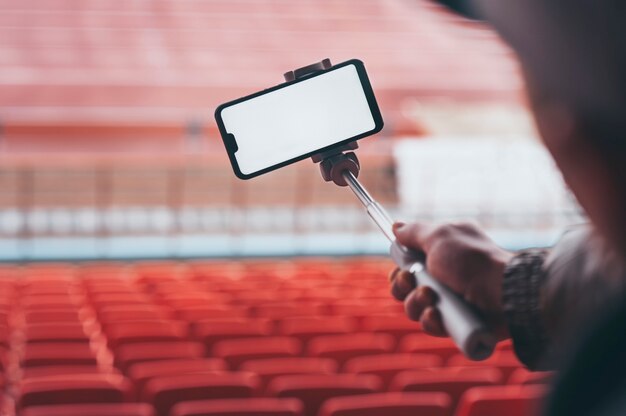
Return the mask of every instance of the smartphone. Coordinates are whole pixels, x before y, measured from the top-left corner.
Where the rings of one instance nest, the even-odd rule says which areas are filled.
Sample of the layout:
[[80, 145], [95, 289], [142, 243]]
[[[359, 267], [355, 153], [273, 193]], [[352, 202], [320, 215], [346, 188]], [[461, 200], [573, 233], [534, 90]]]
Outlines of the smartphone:
[[216, 110], [215, 115], [218, 127], [236, 176], [242, 179], [249, 179], [347, 143], [379, 132], [383, 127], [383, 120], [363, 63], [359, 60], [350, 60], [331, 67], [221, 105]]

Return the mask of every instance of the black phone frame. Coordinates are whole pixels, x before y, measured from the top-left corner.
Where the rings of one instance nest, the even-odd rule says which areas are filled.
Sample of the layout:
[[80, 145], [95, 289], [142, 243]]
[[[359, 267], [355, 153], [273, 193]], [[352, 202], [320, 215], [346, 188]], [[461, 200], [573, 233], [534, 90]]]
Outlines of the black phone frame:
[[[215, 111], [215, 117], [219, 131], [235, 175], [240, 179], [247, 180], [281, 168], [294, 163], [308, 158], [316, 154], [329, 151], [333, 149], [375, 134], [381, 131], [384, 126], [384, 122], [363, 62], [357, 59], [352, 59], [332, 66], [331, 68], [314, 72], [303, 76], [296, 79], [222, 104], [217, 107]], [[336, 143], [307, 153], [249, 174], [244, 174], [240, 169], [235, 156], [237, 149], [236, 140], [231, 133], [227, 132], [220, 113], [226, 108], [240, 103], [310, 79], [349, 65], [354, 65], [358, 75], [374, 121], [375, 125], [374, 129], [346, 139]]]

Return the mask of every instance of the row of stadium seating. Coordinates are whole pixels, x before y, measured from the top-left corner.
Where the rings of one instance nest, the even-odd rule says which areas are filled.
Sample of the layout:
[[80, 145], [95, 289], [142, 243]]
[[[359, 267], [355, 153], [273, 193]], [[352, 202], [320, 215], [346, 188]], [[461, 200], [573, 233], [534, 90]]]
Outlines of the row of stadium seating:
[[420, 332], [419, 325], [404, 318], [401, 305], [390, 298], [385, 275], [392, 265], [380, 259], [304, 259], [291, 261], [205, 262], [110, 264], [5, 266], [0, 271], [0, 342], [4, 412], [28, 416], [54, 415], [131, 416], [266, 415], [343, 416], [393, 414], [484, 416], [499, 414], [524, 415], [541, 398], [549, 373], [532, 374], [522, 368], [507, 343], [501, 344], [493, 357], [483, 362], [470, 362], [460, 355], [449, 339], [431, 337]]

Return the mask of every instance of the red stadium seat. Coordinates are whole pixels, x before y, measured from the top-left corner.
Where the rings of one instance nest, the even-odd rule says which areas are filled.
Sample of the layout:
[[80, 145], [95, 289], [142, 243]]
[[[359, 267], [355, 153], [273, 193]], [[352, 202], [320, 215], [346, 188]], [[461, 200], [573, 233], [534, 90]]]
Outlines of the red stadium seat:
[[11, 332], [11, 330], [6, 326], [0, 326], [0, 349], [9, 347], [11, 336], [10, 338]]
[[21, 291], [20, 298], [23, 300], [31, 297], [46, 296], [69, 296], [78, 294], [80, 287], [71, 281], [40, 281], [36, 283], [32, 282], [26, 284]]
[[365, 332], [378, 332], [390, 334], [395, 337], [399, 341], [402, 337], [406, 335], [418, 333], [422, 331], [420, 324], [410, 320], [404, 316], [400, 316], [396, 314], [388, 314], [384, 315], [377, 315], [367, 316], [362, 319], [361, 326], [361, 330]]
[[107, 294], [128, 294], [136, 292], [138, 288], [132, 285], [127, 282], [116, 279], [107, 280], [105, 277], [97, 277], [89, 280], [82, 278], [88, 292], [92, 295]]
[[115, 362], [118, 367], [124, 371], [134, 364], [139, 362], [172, 359], [188, 359], [199, 358], [203, 356], [205, 352], [204, 345], [196, 342], [181, 341], [175, 342], [163, 342], [137, 343], [122, 345], [115, 349]]
[[251, 398], [241, 399], [234, 399], [210, 400], [182, 402], [175, 405], [170, 413], [170, 416], [303, 416], [303, 405], [299, 400], [288, 398]]
[[507, 350], [501, 350], [499, 351], [495, 351], [491, 357], [482, 361], [473, 361], [468, 359], [460, 353], [456, 354], [448, 359], [446, 365], [449, 367], [459, 367], [463, 366], [468, 367], [478, 367], [487, 366], [499, 368], [504, 374], [507, 379], [515, 370], [522, 368], [522, 365], [513, 351]]
[[32, 367], [23, 369], [22, 374], [22, 379], [32, 378], [36, 378], [63, 375], [99, 374], [121, 374], [118, 370], [111, 367], [105, 367], [97, 365], [49, 365], [51, 366]]
[[128, 375], [139, 391], [142, 391], [146, 382], [153, 378], [165, 376], [172, 376], [188, 374], [197, 374], [221, 372], [227, 370], [227, 364], [222, 359], [216, 358], [209, 358], [205, 359], [180, 359], [156, 361], [142, 362], [134, 364], [128, 371]]
[[508, 384], [549, 384], [552, 380], [554, 376], [554, 372], [542, 371], [533, 372], [523, 368], [520, 368], [513, 371], [508, 380]]
[[347, 334], [355, 331], [357, 327], [354, 319], [350, 317], [291, 317], [282, 319], [279, 323], [279, 332], [284, 335], [289, 336], [294, 336], [299, 338], [305, 342], [316, 336], [324, 335], [343, 334]]
[[363, 333], [345, 335], [333, 335], [316, 337], [309, 342], [308, 347], [308, 351], [309, 355], [318, 357], [335, 359], [340, 365], [349, 359], [359, 356], [389, 353], [394, 350], [395, 342], [392, 336], [385, 334]]
[[461, 371], [448, 371], [444, 369], [437, 371], [418, 371], [413, 370], [400, 373], [393, 379], [390, 386], [390, 390], [410, 392], [435, 392], [439, 391], [448, 393], [451, 397], [453, 404], [456, 404], [461, 395], [467, 390], [472, 387], [495, 385], [501, 382], [502, 378], [502, 374], [498, 369], [482, 368], [468, 369]]
[[407, 335], [402, 338], [398, 348], [399, 352], [416, 353], [430, 353], [438, 355], [445, 360], [459, 353], [459, 350], [450, 338], [441, 338], [435, 337], [425, 334], [410, 334], [412, 335]]
[[283, 375], [308, 374], [331, 374], [336, 372], [338, 368], [337, 364], [334, 360], [321, 358], [305, 357], [290, 357], [286, 358], [274, 358], [253, 360], [249, 360], [243, 363], [239, 368], [243, 371], [249, 371], [255, 373], [261, 378], [263, 385], [267, 385], [273, 378]]
[[73, 309], [78, 310], [79, 306], [79, 300], [69, 295], [60, 295], [50, 294], [52, 295], [32, 296], [27, 298], [21, 299], [22, 306], [25, 311], [29, 311], [45, 309]]
[[380, 302], [375, 302], [367, 300], [362, 300], [354, 299], [352, 300], [343, 300], [333, 303], [330, 308], [333, 315], [342, 316], [351, 316], [361, 318], [376, 314], [397, 314], [400, 319], [401, 305], [395, 304], [390, 301]]
[[380, 377], [386, 387], [389, 385], [394, 376], [403, 371], [416, 369], [440, 367], [444, 361], [435, 354], [420, 354], [396, 353], [394, 354], [381, 354], [377, 355], [356, 357], [348, 360], [344, 366], [344, 372], [359, 374], [371, 374]]
[[25, 346], [24, 354], [21, 360], [22, 366], [27, 367], [45, 366], [66, 365], [97, 365], [97, 360], [96, 355], [89, 344], [83, 343], [62, 343], [36, 343]]
[[97, 404], [80, 404], [58, 405], [36, 406], [27, 408], [20, 413], [21, 416], [154, 416], [154, 410], [149, 404], [141, 403], [99, 403]]
[[100, 309], [98, 313], [98, 320], [105, 326], [112, 324], [128, 321], [134, 321], [161, 320], [166, 318], [165, 313], [152, 305], [115, 305], [111, 306], [106, 306]]
[[540, 404], [542, 399], [545, 395], [546, 389], [542, 386], [509, 386], [502, 386], [477, 387], [467, 390], [460, 400], [455, 416], [530, 416], [540, 414]]
[[270, 335], [272, 330], [271, 322], [267, 320], [251, 320], [227, 319], [217, 320], [198, 321], [194, 327], [194, 334], [197, 339], [204, 342], [209, 351], [215, 342], [230, 339], [243, 338], [262, 337]]
[[19, 394], [16, 407], [20, 410], [30, 406], [79, 403], [116, 403], [128, 401], [132, 398], [132, 387], [129, 381], [122, 376], [111, 374], [74, 374], [24, 379], [19, 386]]
[[234, 372], [216, 374], [194, 374], [160, 377], [149, 380], [146, 384], [141, 396], [142, 400], [153, 404], [159, 416], [167, 416], [174, 405], [183, 401], [231, 398], [245, 398], [253, 396], [259, 390], [259, 381], [257, 376], [252, 373]]
[[332, 398], [326, 401], [319, 412], [319, 416], [379, 416], [383, 415], [402, 416], [449, 416], [451, 409], [451, 400], [447, 394], [438, 392], [424, 393], [406, 393], [390, 392], [364, 395]]
[[[10, 318], [11, 314], [9, 310], [3, 310], [0, 305], [0, 328], [7, 328], [11, 325]], [[25, 320], [28, 324], [28, 321], [25, 317]]]
[[207, 304], [199, 306], [190, 306], [176, 307], [175, 312], [176, 318], [179, 319], [190, 322], [195, 322], [208, 319], [215, 319], [244, 318], [247, 316], [247, 311], [243, 308], [232, 307], [221, 305], [205, 305]]
[[174, 321], [154, 320], [156, 321], [140, 321], [124, 322], [109, 326], [106, 333], [108, 344], [110, 348], [114, 349], [121, 345], [136, 343], [159, 342], [176, 342], [185, 340], [188, 332], [188, 325], [182, 322]]
[[514, 349], [512, 339], [508, 339], [506, 340], [500, 341], [500, 342], [496, 344], [496, 350], [499, 351], [505, 351], [509, 350], [509, 351]]
[[86, 309], [79, 310], [73, 309], [43, 309], [41, 310], [32, 310], [24, 313], [24, 320], [27, 325], [33, 324], [52, 323], [78, 323], [89, 319], [93, 319], [93, 314], [89, 313]]
[[26, 343], [48, 343], [52, 342], [63, 343], [89, 343], [91, 338], [81, 323], [52, 323], [50, 324], [36, 324], [28, 325], [24, 330], [24, 338]]
[[213, 356], [222, 358], [234, 369], [247, 360], [267, 358], [290, 357], [300, 354], [302, 350], [302, 344], [297, 338], [287, 337], [266, 337], [262, 338], [246, 338], [220, 341], [215, 344], [211, 352]]
[[273, 396], [280, 397], [291, 397], [300, 399], [305, 404], [305, 416], [315, 416], [324, 401], [334, 397], [373, 393], [381, 390], [381, 383], [379, 377], [368, 375], [338, 374], [326, 375], [308, 375], [289, 375], [277, 377], [268, 385], [268, 393]]
[[[238, 292], [236, 296], [233, 296], [232, 300], [232, 304], [239, 306], [246, 306], [253, 307], [257, 305], [266, 304], [276, 301], [276, 292], [272, 291], [262, 290], [248, 290], [244, 291]], [[267, 287], [268, 281], [264, 282], [264, 286]]]
[[150, 299], [143, 294], [131, 292], [132, 293], [94, 293], [91, 297], [91, 303], [98, 309], [108, 306], [120, 305], [121, 306], [144, 305], [151, 305]]
[[277, 320], [283, 319], [286, 317], [318, 317], [324, 315], [325, 309], [323, 304], [319, 303], [306, 303], [305, 305], [295, 302], [290, 302], [288, 303], [263, 305], [259, 305], [253, 308], [251, 314], [256, 317]]
[[189, 307], [203, 307], [207, 305], [219, 305], [224, 303], [225, 299], [220, 296], [213, 295], [206, 293], [171, 293], [159, 300], [159, 304], [161, 304], [175, 310], [180, 308]]

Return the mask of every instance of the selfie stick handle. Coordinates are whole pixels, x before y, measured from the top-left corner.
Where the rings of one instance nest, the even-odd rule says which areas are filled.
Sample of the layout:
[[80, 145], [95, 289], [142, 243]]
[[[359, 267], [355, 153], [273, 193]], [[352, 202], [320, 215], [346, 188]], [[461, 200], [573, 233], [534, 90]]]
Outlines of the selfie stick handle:
[[444, 326], [455, 343], [465, 356], [473, 360], [483, 360], [492, 355], [496, 342], [495, 338], [487, 326], [474, 309], [458, 295], [429, 274], [426, 270], [424, 263], [424, 255], [413, 251], [397, 242], [392, 229], [393, 221], [382, 206], [374, 200], [350, 170], [343, 170], [342, 175], [344, 180], [365, 207], [369, 215], [391, 243], [390, 254], [395, 263], [403, 270], [408, 271], [414, 276], [417, 286], [427, 286], [437, 293], [437, 307], [441, 313]]

